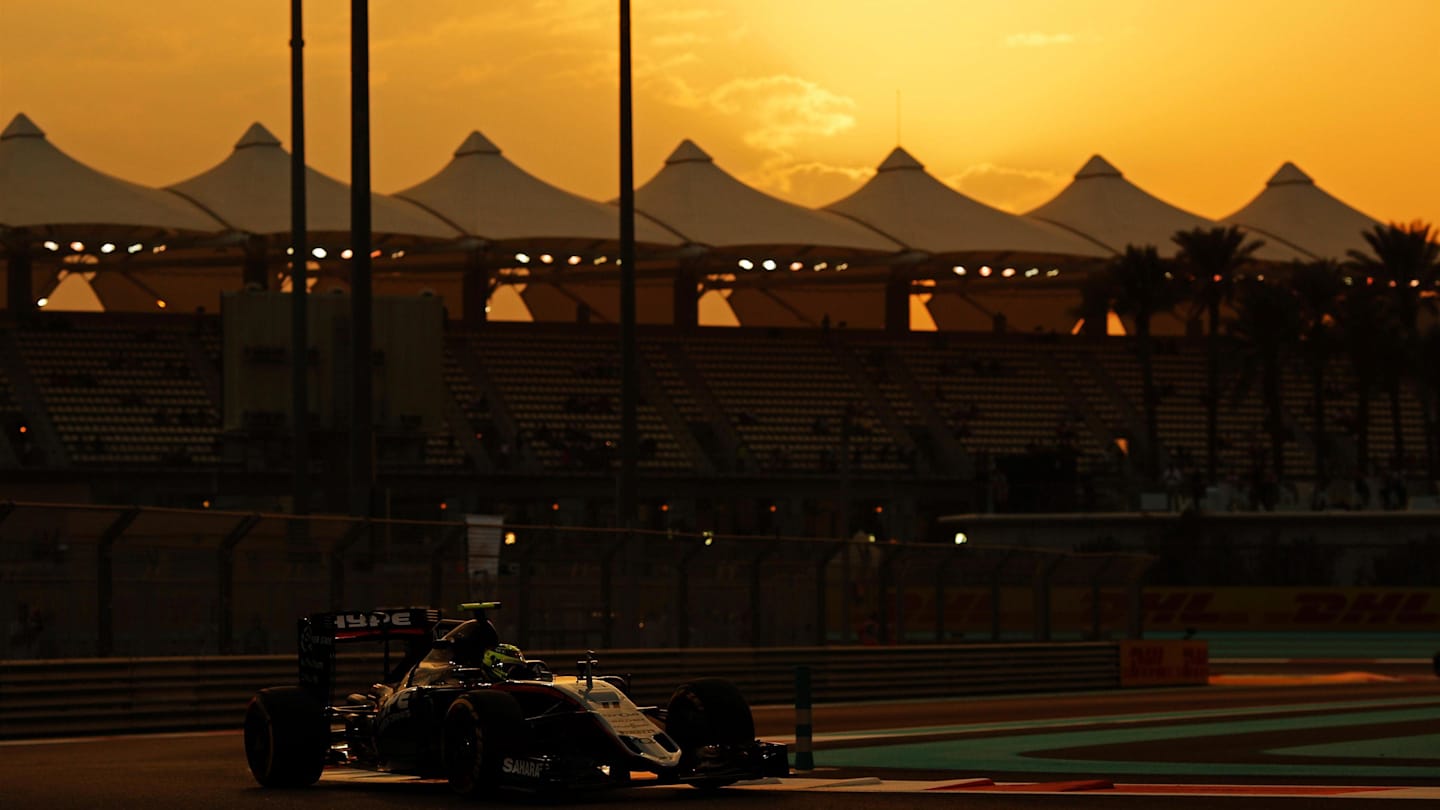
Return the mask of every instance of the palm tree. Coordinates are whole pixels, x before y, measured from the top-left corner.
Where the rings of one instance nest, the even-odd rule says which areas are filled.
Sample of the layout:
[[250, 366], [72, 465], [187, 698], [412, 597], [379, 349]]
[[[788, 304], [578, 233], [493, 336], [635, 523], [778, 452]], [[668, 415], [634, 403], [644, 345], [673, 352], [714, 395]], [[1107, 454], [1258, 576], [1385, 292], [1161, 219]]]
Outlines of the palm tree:
[[1435, 311], [1433, 299], [1422, 298], [1421, 289], [1432, 285], [1440, 259], [1440, 246], [1427, 223], [1416, 222], [1409, 225], [1378, 225], [1362, 234], [1372, 254], [1354, 250], [1348, 253], [1357, 270], [1366, 273], [1367, 286], [1376, 287], [1385, 320], [1390, 326], [1388, 346], [1393, 355], [1381, 366], [1386, 372], [1384, 383], [1389, 396], [1396, 461], [1401, 462], [1404, 457], [1404, 435], [1401, 417], [1401, 386], [1404, 379], [1415, 375], [1418, 370], [1413, 360], [1417, 357], [1420, 332], [1419, 316], [1422, 310]]
[[1154, 245], [1139, 247], [1129, 244], [1123, 254], [1112, 261], [1105, 274], [1109, 281], [1111, 306], [1117, 315], [1131, 318], [1135, 331], [1135, 346], [1141, 369], [1145, 432], [1145, 472], [1152, 480], [1159, 472], [1159, 447], [1156, 392], [1154, 383], [1151, 321], [1154, 315], [1172, 310], [1180, 299], [1180, 284], [1175, 280], [1168, 263], [1160, 258]]
[[1207, 312], [1207, 383], [1206, 406], [1207, 474], [1212, 484], [1218, 477], [1218, 415], [1220, 395], [1220, 313], [1222, 304], [1232, 300], [1235, 275], [1264, 243], [1258, 240], [1246, 241], [1246, 234], [1236, 226], [1208, 228], [1199, 227], [1175, 233], [1171, 240], [1181, 248], [1178, 258], [1191, 272], [1195, 280], [1197, 297]]
[[1385, 322], [1385, 312], [1374, 284], [1360, 278], [1348, 286], [1340, 307], [1340, 320], [1344, 346], [1354, 378], [1355, 396], [1356, 474], [1363, 476], [1369, 472], [1370, 455], [1369, 448], [1370, 398], [1389, 374], [1385, 366], [1395, 362], [1393, 332]]
[[1236, 301], [1235, 315], [1230, 324], [1231, 334], [1237, 338], [1243, 351], [1243, 373], [1237, 396], [1243, 395], [1251, 383], [1258, 378], [1265, 410], [1264, 426], [1271, 443], [1273, 468], [1277, 482], [1285, 475], [1284, 452], [1287, 436], [1284, 421], [1283, 380], [1283, 357], [1300, 334], [1301, 310], [1295, 294], [1279, 285], [1251, 279], [1237, 286], [1241, 294]]
[[1340, 347], [1337, 315], [1344, 288], [1340, 277], [1341, 271], [1336, 263], [1324, 260], [1295, 266], [1291, 282], [1299, 309], [1299, 320], [1302, 337], [1300, 351], [1310, 378], [1314, 427], [1313, 439], [1315, 455], [1314, 475], [1317, 484], [1329, 478], [1329, 439], [1326, 428], [1326, 370]]

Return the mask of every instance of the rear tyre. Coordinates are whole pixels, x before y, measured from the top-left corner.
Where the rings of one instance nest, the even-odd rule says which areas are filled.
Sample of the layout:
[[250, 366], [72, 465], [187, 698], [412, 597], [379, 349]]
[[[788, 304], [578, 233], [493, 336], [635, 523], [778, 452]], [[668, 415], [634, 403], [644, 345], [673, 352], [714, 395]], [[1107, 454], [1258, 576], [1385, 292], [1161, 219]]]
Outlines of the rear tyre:
[[[673, 694], [667, 709], [666, 732], [680, 747], [682, 752], [681, 769], [693, 769], [699, 761], [698, 752], [701, 747], [712, 745], [739, 745], [754, 742], [755, 736], [752, 713], [742, 694], [730, 681], [718, 678], [704, 678], [681, 685]], [[713, 789], [732, 784], [736, 779], [714, 779], [691, 782], [696, 788]]]
[[298, 687], [282, 686], [262, 689], [251, 700], [247, 709], [244, 726], [244, 740], [247, 762], [256, 782], [267, 788], [294, 788], [308, 786], [318, 781], [328, 753], [330, 732], [323, 705]]
[[447, 779], [452, 790], [459, 795], [471, 798], [487, 795], [498, 786], [503, 759], [523, 751], [526, 729], [520, 706], [510, 694], [492, 691], [471, 691], [458, 696], [446, 712], [442, 728], [442, 758]]

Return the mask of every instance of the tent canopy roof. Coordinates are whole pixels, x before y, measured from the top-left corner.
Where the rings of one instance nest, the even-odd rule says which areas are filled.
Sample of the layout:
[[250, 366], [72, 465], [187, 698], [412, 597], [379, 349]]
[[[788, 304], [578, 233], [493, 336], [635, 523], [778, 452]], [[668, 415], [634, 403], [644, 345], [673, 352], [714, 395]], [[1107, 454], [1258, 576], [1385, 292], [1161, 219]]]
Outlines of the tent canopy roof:
[[1213, 222], [1158, 199], [1126, 180], [1120, 171], [1099, 155], [1094, 155], [1077, 171], [1074, 181], [1048, 202], [1029, 212], [1026, 216], [1064, 227], [1093, 241], [1116, 253], [1122, 252], [1127, 245], [1153, 244], [1163, 256], [1172, 256], [1179, 250], [1170, 239], [1176, 231], [1213, 226]]
[[[620, 213], [615, 207], [568, 192], [530, 175], [502, 155], [500, 149], [480, 132], [471, 132], [455, 152], [453, 159], [434, 176], [395, 195], [426, 208], [475, 237], [498, 243], [523, 243], [560, 240], [606, 244], [618, 242]], [[679, 246], [684, 240], [646, 218], [636, 216], [636, 238], [639, 243]]]
[[879, 166], [876, 175], [855, 192], [825, 208], [861, 222], [917, 251], [956, 257], [1012, 254], [1026, 256], [1103, 256], [1109, 254], [1102, 247], [1051, 224], [1029, 220], [985, 205], [952, 189], [925, 171], [922, 164], [902, 148], [896, 147]]
[[[173, 192], [205, 208], [235, 230], [262, 235], [286, 235], [290, 233], [290, 155], [263, 125], [253, 123], [236, 143], [234, 151], [220, 163], [201, 174], [168, 187]], [[410, 237], [448, 240], [461, 235], [451, 226], [413, 203], [372, 193], [372, 232], [378, 237]], [[308, 167], [306, 171], [306, 208], [308, 233], [348, 237], [350, 230], [350, 186]]]
[[[1121, 171], [1099, 154], [1092, 156], [1077, 172], [1073, 182], [1051, 200], [1025, 215], [1030, 218], [1056, 224], [1083, 236], [1117, 253], [1123, 252], [1127, 245], [1154, 245], [1162, 257], [1173, 258], [1180, 250], [1172, 238], [1177, 231], [1217, 227], [1215, 222], [1164, 202], [1125, 179]], [[1259, 259], [1271, 261], [1291, 261], [1301, 257], [1293, 248], [1267, 239], [1255, 256]]]
[[659, 173], [636, 191], [636, 207], [693, 242], [721, 249], [763, 249], [823, 253], [827, 251], [891, 253], [901, 250], [898, 244], [869, 228], [832, 213], [808, 209], [771, 196], [742, 183], [715, 165], [707, 153], [687, 138], [674, 150]]
[[1221, 221], [1227, 224], [1238, 225], [1269, 241], [1292, 247], [1299, 253], [1298, 258], [1344, 260], [1351, 249], [1363, 250], [1366, 246], [1362, 233], [1381, 223], [1349, 206], [1318, 187], [1308, 175], [1292, 163], [1286, 162], [1269, 180], [1264, 190], [1248, 204]]
[[170, 194], [105, 174], [75, 160], [50, 143], [41, 129], [23, 114], [17, 114], [0, 135], [0, 227], [61, 231], [97, 238], [128, 236], [135, 238], [170, 233], [212, 233], [223, 229], [223, 225], [195, 206]]

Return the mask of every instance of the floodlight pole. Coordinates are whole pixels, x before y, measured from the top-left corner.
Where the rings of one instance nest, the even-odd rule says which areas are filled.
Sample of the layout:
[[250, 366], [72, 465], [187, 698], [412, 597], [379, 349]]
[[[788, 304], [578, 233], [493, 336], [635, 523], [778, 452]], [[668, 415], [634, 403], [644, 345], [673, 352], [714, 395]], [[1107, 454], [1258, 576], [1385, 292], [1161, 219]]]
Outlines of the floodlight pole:
[[293, 515], [308, 515], [310, 503], [310, 469], [308, 393], [309, 356], [308, 347], [308, 254], [304, 101], [303, 16], [303, 0], [291, 0], [291, 113], [292, 117], [291, 194], [292, 379], [293, 479]]
[[371, 223], [370, 128], [368, 34], [368, 0], [351, 0], [352, 19], [351, 42], [351, 249], [351, 297], [352, 389], [350, 466], [351, 514], [358, 516], [371, 516], [373, 477]]
[[620, 467], [618, 482], [616, 524], [619, 528], [633, 528], [636, 520], [637, 406], [636, 308], [635, 295], [635, 212], [634, 206], [630, 7], [630, 0], [620, 0], [620, 242], [621, 402]]

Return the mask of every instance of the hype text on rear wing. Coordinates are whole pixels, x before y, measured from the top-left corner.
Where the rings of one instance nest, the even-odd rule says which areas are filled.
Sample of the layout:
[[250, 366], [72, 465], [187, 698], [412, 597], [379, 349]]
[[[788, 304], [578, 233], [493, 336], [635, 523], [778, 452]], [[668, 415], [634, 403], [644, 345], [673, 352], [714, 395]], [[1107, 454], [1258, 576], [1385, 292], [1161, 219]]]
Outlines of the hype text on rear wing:
[[[335, 675], [336, 645], [357, 642], [407, 642], [405, 658], [424, 654], [434, 637], [434, 630], [441, 620], [440, 611], [434, 608], [411, 607], [317, 613], [299, 620], [297, 634], [299, 686], [329, 706]], [[385, 671], [391, 670], [390, 644], [385, 643]]]

